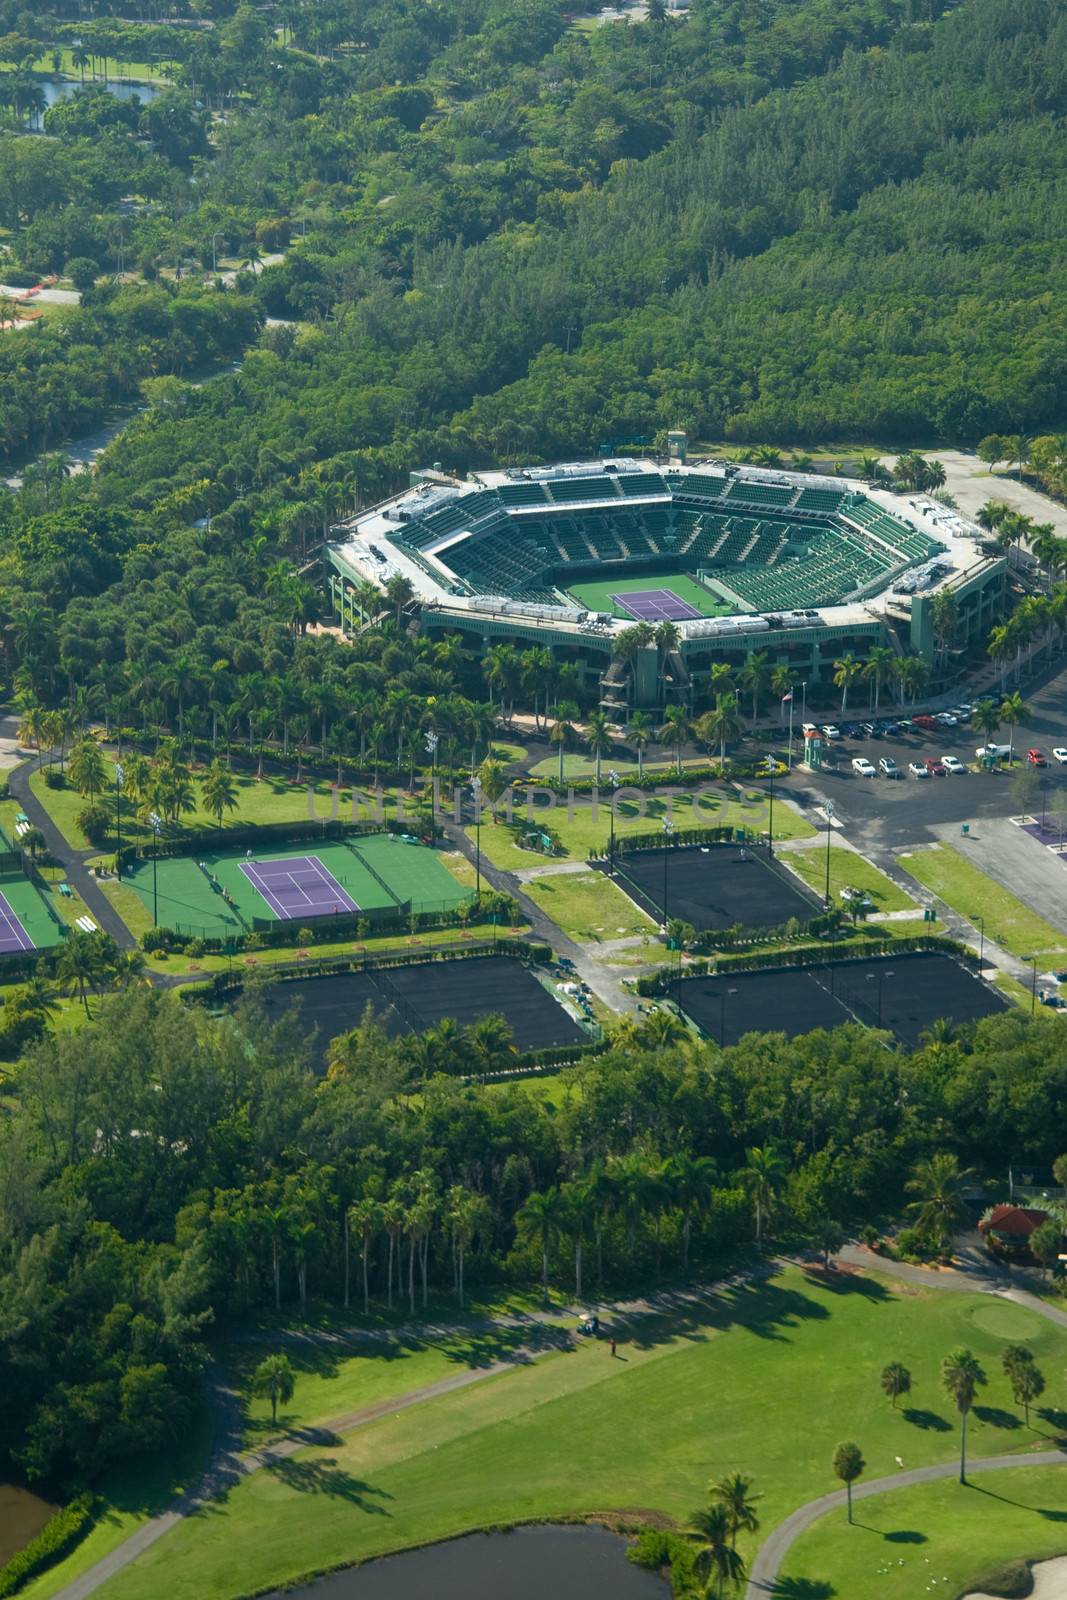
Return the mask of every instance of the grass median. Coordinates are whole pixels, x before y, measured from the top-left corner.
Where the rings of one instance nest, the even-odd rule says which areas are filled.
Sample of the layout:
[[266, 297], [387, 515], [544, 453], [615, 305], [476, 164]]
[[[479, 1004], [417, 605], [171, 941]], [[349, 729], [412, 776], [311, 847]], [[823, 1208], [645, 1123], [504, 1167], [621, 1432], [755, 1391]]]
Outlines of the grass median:
[[[841, 905], [841, 890], [846, 887], [865, 891], [876, 913], [884, 913], [917, 909], [916, 902], [884, 873], [856, 851], [830, 846], [830, 892], [834, 905]], [[821, 896], [824, 892], [826, 880], [826, 850], [824, 845], [815, 844], [810, 848], [782, 852], [780, 859]]]
[[654, 933], [656, 925], [620, 889], [600, 872], [550, 874], [530, 880], [524, 885], [524, 892], [565, 933], [576, 941], [597, 943]]
[[1042, 962], [1067, 960], [1067, 936], [1051, 925], [1009, 891], [989, 877], [949, 846], [938, 845], [899, 858], [906, 871], [956, 912], [977, 927], [979, 918], [984, 918], [986, 937], [1010, 953], [1024, 959], [1035, 956]]

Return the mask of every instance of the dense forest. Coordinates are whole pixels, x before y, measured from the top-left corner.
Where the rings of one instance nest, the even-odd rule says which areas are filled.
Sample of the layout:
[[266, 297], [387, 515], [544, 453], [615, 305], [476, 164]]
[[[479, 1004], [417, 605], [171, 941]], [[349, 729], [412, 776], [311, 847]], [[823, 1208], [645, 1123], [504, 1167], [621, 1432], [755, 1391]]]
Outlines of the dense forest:
[[586, 1293], [716, 1269], [753, 1239], [758, 1209], [765, 1239], [829, 1241], [904, 1204], [910, 1172], [941, 1151], [1000, 1175], [1006, 1157], [1048, 1168], [1057, 1157], [1067, 1109], [1067, 1055], [1058, 1019], [1009, 1013], [957, 1033], [943, 1025], [914, 1053], [887, 1050], [882, 1036], [854, 1026], [789, 1042], [780, 1035], [752, 1035], [733, 1048], [673, 1040], [666, 1014], [623, 1025], [614, 1050], [574, 1070], [575, 1090], [550, 1101], [521, 1084], [483, 1086], [454, 1072], [491, 1072], [509, 1059], [506, 1031], [489, 1018], [468, 1034], [445, 1022], [424, 1037], [390, 1043], [372, 1016], [332, 1045], [327, 1077], [311, 1072], [313, 1045], [291, 1021], [270, 1021], [256, 992], [223, 1024], [173, 998], [136, 987], [103, 1003], [97, 1021], [35, 1045], [18, 1069], [11, 1112], [0, 1125], [0, 1467], [64, 1490], [93, 1479], [113, 1461], [168, 1442], [193, 1404], [207, 1340], [246, 1315], [317, 1303], [363, 1305], [364, 1275], [370, 1300], [417, 1313], [427, 1291], [456, 1298], [460, 1256], [467, 1293], [498, 1283], [537, 1284], [546, 1250], [550, 1279], [574, 1293], [577, 1243], [584, 1241]]

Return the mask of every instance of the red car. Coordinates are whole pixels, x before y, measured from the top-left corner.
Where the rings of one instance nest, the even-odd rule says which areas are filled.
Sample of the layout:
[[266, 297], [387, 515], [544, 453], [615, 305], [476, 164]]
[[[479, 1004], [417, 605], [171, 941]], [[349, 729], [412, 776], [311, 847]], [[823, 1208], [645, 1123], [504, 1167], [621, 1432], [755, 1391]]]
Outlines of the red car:
[[942, 776], [946, 775], [947, 769], [939, 758], [928, 758], [925, 762], [925, 767], [930, 774], [936, 776]]
[[917, 728], [928, 730], [936, 729], [938, 725], [934, 717], [928, 714], [919, 714], [911, 718], [912, 725]]
[[1047, 760], [1041, 750], [1037, 748], [1030, 748], [1027, 753], [1027, 759], [1030, 764], [1037, 767], [1045, 767], [1048, 765]]

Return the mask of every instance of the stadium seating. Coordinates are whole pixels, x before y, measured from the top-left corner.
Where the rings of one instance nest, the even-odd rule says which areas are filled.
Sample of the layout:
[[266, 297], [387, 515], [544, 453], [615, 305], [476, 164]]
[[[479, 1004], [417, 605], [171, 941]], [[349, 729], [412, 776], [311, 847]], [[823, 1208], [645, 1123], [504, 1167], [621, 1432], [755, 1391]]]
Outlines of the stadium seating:
[[533, 505], [545, 507], [548, 502], [543, 485], [538, 482], [517, 482], [502, 485], [499, 490], [500, 501], [506, 507], [525, 507]]
[[546, 485], [550, 498], [557, 503], [593, 502], [617, 497], [619, 493], [615, 479], [606, 474], [597, 478], [564, 478], [547, 481]]
[[659, 473], [637, 473], [623, 475], [618, 478], [619, 489], [624, 496], [631, 497], [645, 496], [653, 494], [666, 494], [668, 490], [664, 479]]
[[790, 505], [797, 491], [793, 485], [778, 485], [746, 480], [742, 478], [735, 478], [732, 482], [726, 498], [731, 503], [741, 503], [779, 508], [784, 508]]
[[832, 514], [838, 510], [845, 496], [844, 492], [807, 487], [802, 489], [794, 503], [797, 509]]

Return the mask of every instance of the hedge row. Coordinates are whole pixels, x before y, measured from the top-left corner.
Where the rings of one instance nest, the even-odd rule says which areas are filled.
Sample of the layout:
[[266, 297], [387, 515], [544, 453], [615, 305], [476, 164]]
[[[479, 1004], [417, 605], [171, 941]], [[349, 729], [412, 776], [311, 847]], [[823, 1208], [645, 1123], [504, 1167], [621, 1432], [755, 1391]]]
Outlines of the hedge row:
[[10, 1559], [0, 1570], [0, 1597], [12, 1595], [32, 1577], [66, 1553], [87, 1530], [93, 1515], [94, 1495], [87, 1493], [78, 1497], [52, 1517], [38, 1536]]
[[[685, 977], [696, 977], [732, 971], [751, 971], [787, 967], [825, 966], [834, 949], [837, 954], [837, 962], [865, 961], [877, 956], [906, 954], [912, 952], [937, 952], [951, 955], [972, 965], [976, 965], [976, 957], [967, 947], [953, 940], [937, 935], [917, 935], [904, 938], [863, 939], [862, 945], [841, 942], [831, 947], [825, 942], [818, 945], [805, 944], [786, 949], [725, 954], [711, 960], [700, 960], [687, 963]], [[677, 972], [671, 967], [638, 979], [635, 986], [639, 996], [650, 997], [666, 993], [677, 983]]]
[[412, 835], [414, 825], [413, 819], [402, 821], [345, 821], [338, 817], [268, 823], [248, 823], [223, 829], [200, 829], [185, 832], [175, 838], [134, 843], [123, 847], [121, 859], [123, 867], [138, 860], [162, 859], [217, 851], [221, 847], [227, 849], [273, 842], [301, 843], [310, 839], [327, 840], [386, 832], [402, 835]]

